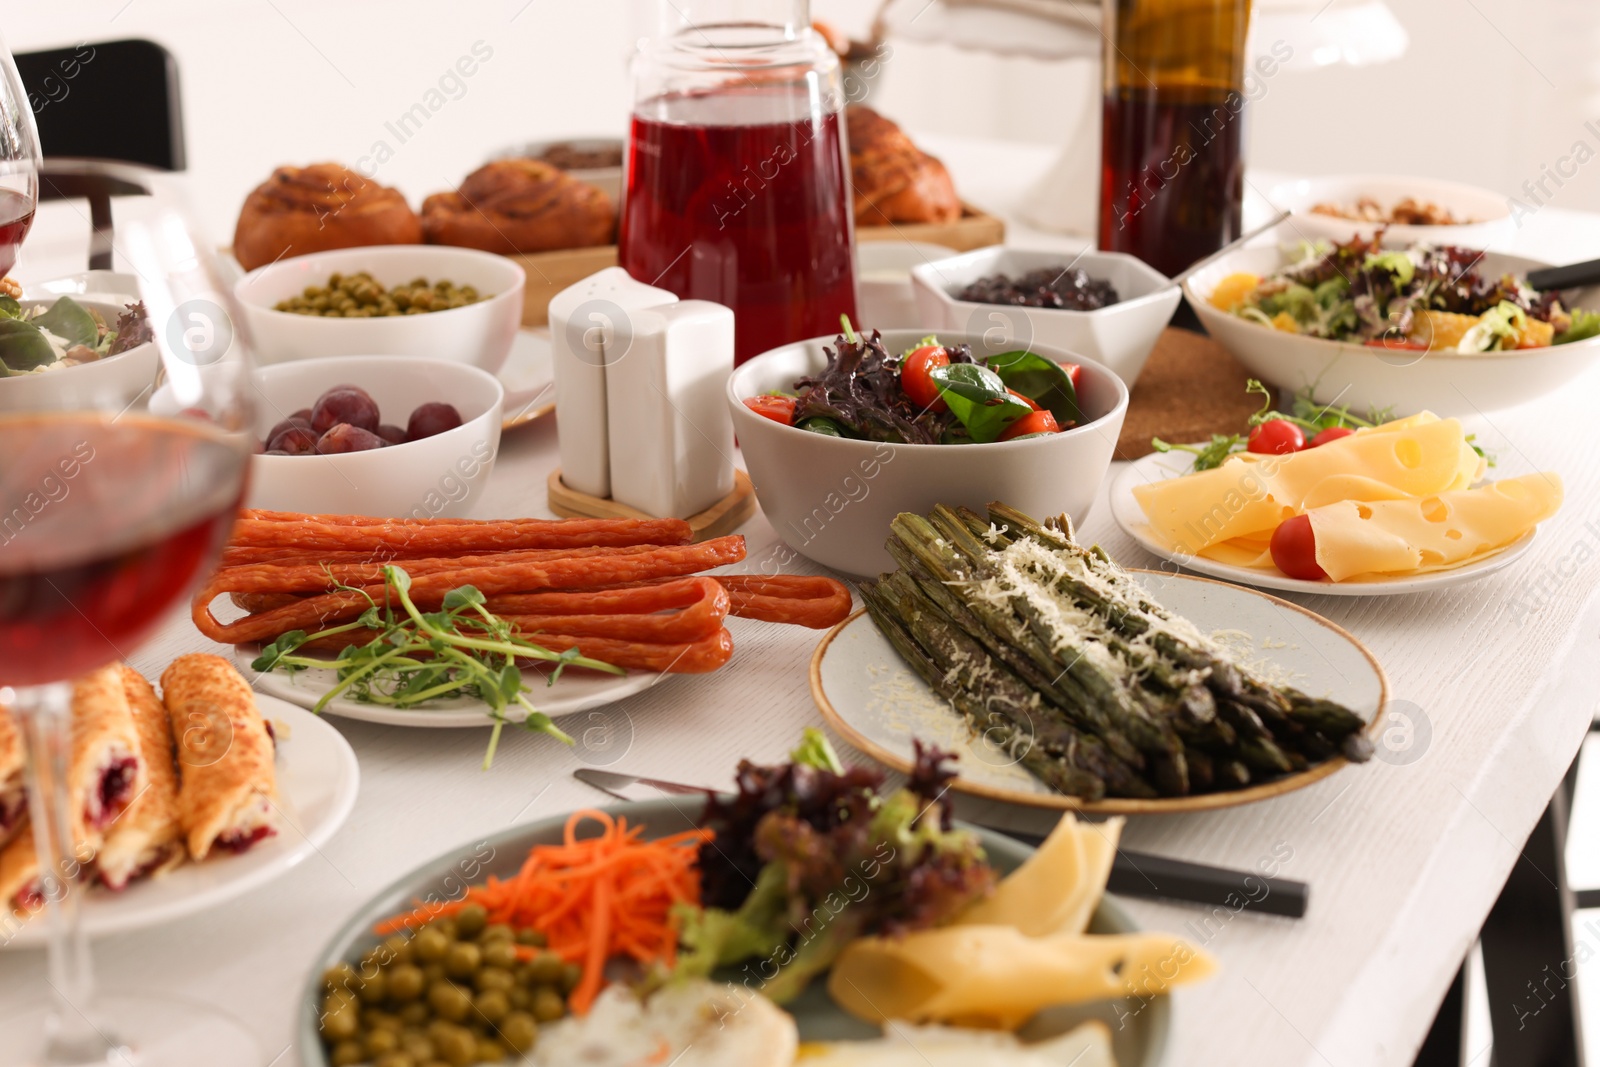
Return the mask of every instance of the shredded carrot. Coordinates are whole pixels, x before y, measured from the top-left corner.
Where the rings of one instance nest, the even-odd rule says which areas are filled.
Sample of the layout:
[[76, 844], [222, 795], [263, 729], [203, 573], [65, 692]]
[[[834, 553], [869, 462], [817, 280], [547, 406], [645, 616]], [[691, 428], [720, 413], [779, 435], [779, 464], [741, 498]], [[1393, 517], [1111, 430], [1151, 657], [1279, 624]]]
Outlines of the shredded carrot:
[[[546, 935], [548, 950], [582, 967], [582, 976], [567, 1001], [574, 1014], [585, 1015], [605, 983], [604, 968], [608, 960], [625, 955], [645, 965], [659, 960], [670, 966], [676, 957], [677, 935], [672, 912], [677, 903], [699, 904], [699, 877], [694, 865], [698, 846], [712, 835], [709, 830], [692, 830], [651, 841], [643, 840], [644, 828], [596, 810], [581, 810], [569, 817], [560, 845], [535, 845], [516, 875], [508, 879], [491, 877], [457, 901], [423, 904], [374, 926], [377, 936], [416, 929], [437, 918], [454, 915], [468, 902], [484, 906], [490, 922], [535, 929]], [[589, 820], [601, 825], [599, 836], [578, 838], [579, 826]], [[536, 950], [519, 945], [518, 958], [531, 959]]]

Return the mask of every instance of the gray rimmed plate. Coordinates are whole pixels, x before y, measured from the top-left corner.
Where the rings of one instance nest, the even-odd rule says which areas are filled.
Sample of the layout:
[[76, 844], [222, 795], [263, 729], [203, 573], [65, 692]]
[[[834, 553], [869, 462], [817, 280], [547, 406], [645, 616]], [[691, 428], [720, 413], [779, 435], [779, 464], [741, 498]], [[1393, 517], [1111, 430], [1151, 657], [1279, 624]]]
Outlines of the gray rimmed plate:
[[[456, 899], [466, 887], [493, 875], [507, 878], [519, 869], [533, 845], [561, 843], [567, 812], [464, 843], [416, 868], [370, 899], [336, 934], [314, 961], [301, 1000], [297, 1033], [302, 1062], [309, 1067], [328, 1067], [327, 1053], [317, 1030], [322, 993], [321, 975], [336, 962], [354, 960], [380, 940], [370, 932], [375, 923], [408, 909], [420, 898]], [[1115, 1057], [1120, 1067], [1157, 1067], [1163, 1060], [1171, 1023], [1170, 999], [1164, 996], [1142, 1001], [1135, 998], [1048, 1010], [1021, 1031], [1024, 1038], [1040, 1039], [1059, 1034], [1090, 1018], [1103, 1020], [1112, 1031]], [[802, 1041], [862, 1039], [878, 1036], [878, 1029], [844, 1014], [828, 997], [821, 981], [788, 1007], [797, 1019]], [[693, 798], [671, 798], [610, 805], [604, 810], [646, 827], [646, 837], [663, 836], [694, 827], [700, 802]], [[1034, 850], [997, 832], [969, 826], [981, 837], [991, 863], [1004, 874], [1016, 869]], [[1090, 924], [1090, 932], [1104, 934], [1133, 932], [1139, 927], [1114, 901], [1103, 898]]]

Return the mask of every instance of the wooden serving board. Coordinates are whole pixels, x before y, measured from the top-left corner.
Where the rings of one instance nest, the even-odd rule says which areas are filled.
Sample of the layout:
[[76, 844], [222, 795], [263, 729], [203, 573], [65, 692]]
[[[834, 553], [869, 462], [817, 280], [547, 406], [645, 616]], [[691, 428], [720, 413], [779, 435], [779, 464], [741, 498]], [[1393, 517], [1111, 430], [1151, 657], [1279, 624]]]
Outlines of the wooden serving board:
[[1152, 436], [1174, 443], [1208, 441], [1211, 435], [1244, 433], [1248, 417], [1260, 407], [1262, 397], [1245, 392], [1250, 373], [1221, 346], [1203, 334], [1169, 327], [1163, 332], [1131, 391], [1130, 403], [1114, 455], [1116, 459], [1133, 460], [1152, 453]]
[[[524, 327], [545, 326], [548, 322], [548, 304], [553, 297], [573, 284], [601, 270], [617, 265], [618, 251], [615, 245], [511, 256], [527, 274], [522, 321]], [[904, 224], [856, 227], [857, 242], [894, 240], [926, 242], [943, 245], [960, 252], [1003, 243], [1005, 228], [1003, 220], [963, 203], [963, 217], [950, 223]]]
[[[752, 484], [744, 471], [735, 469], [735, 485], [730, 493], [700, 513], [686, 518], [692, 530], [695, 541], [702, 541], [732, 533], [755, 513], [756, 503]], [[547, 482], [547, 502], [552, 513], [565, 518], [614, 518], [647, 519], [655, 517], [627, 505], [575, 491], [565, 485], [558, 467], [550, 473]]]

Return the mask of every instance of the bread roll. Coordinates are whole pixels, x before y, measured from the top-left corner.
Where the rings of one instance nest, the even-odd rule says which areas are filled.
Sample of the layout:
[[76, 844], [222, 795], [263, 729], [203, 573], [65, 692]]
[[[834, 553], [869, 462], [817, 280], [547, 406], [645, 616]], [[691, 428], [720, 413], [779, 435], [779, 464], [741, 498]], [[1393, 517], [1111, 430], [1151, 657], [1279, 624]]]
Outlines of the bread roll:
[[6, 709], [0, 707], [0, 847], [10, 840], [21, 827], [26, 818], [27, 802], [24, 749], [18, 724]]
[[301, 168], [282, 166], [248, 196], [238, 218], [232, 252], [246, 271], [285, 258], [326, 250], [376, 245], [413, 244], [422, 242], [422, 229], [418, 217], [398, 191], [368, 179], [336, 163], [320, 163]]
[[500, 254], [533, 253], [610, 244], [614, 239], [616, 220], [615, 206], [602, 190], [574, 178], [546, 162], [529, 159], [509, 159], [490, 162], [467, 176], [457, 191], [430, 195], [422, 205], [422, 228], [428, 243], [469, 247]]
[[948, 172], [939, 160], [917, 148], [896, 124], [863, 105], [850, 105], [845, 109], [851, 160], [855, 220], [858, 227], [906, 223], [951, 222], [959, 218], [963, 210]]

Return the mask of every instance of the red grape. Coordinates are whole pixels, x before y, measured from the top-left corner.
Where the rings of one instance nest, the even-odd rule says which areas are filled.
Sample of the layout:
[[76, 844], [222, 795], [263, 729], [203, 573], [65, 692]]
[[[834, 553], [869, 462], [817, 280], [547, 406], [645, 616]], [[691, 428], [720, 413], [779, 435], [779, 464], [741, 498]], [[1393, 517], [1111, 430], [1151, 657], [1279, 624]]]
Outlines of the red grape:
[[407, 439], [406, 430], [393, 424], [381, 424], [376, 431], [377, 435], [381, 437], [390, 444], [398, 444], [405, 443]]
[[342, 423], [359, 428], [370, 433], [375, 432], [381, 421], [378, 406], [367, 393], [352, 387], [338, 387], [324, 393], [316, 402], [311, 422], [312, 429], [319, 434], [324, 434], [336, 425]]
[[286, 430], [297, 425], [310, 431], [311, 425], [309, 417], [301, 419], [296, 416], [291, 416], [273, 426], [264, 439], [270, 442]]
[[312, 409], [308, 407], [296, 411], [289, 416], [289, 420], [303, 420], [309, 427], [313, 414]]
[[463, 420], [454, 405], [438, 402], [430, 402], [420, 406], [413, 411], [409, 419], [406, 432], [406, 440], [414, 441], [435, 435], [460, 426]]
[[269, 450], [262, 454], [268, 455], [281, 456], [287, 456], [291, 453], [281, 450]]
[[384, 439], [369, 431], [349, 424], [341, 423], [330, 428], [317, 442], [316, 451], [320, 454], [335, 454], [377, 449], [386, 446]]
[[267, 446], [269, 452], [280, 451], [293, 455], [313, 454], [317, 449], [319, 436], [308, 427], [292, 425], [269, 438]]

